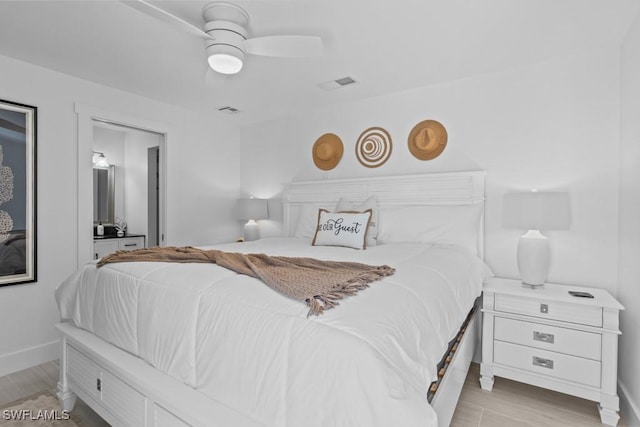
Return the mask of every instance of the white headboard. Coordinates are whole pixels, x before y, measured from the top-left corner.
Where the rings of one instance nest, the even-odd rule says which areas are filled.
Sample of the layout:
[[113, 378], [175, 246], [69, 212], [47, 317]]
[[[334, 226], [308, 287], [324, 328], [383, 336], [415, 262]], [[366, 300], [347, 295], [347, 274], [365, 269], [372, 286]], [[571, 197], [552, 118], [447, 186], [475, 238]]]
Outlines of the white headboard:
[[[332, 209], [340, 198], [344, 197], [354, 201], [362, 201], [372, 195], [377, 196], [379, 207], [394, 206], [440, 205], [463, 205], [484, 203], [486, 171], [468, 171], [427, 174], [329, 180], [292, 182], [286, 186], [284, 198], [284, 233], [293, 237], [301, 205], [310, 205]], [[479, 244], [480, 256], [484, 255], [484, 213], [479, 226]]]

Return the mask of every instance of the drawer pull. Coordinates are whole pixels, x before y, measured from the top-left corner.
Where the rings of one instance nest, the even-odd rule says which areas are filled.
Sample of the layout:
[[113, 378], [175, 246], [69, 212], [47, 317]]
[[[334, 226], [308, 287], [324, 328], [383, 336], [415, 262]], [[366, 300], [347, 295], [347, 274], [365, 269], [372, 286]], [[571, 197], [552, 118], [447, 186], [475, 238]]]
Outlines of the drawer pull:
[[96, 386], [97, 390], [98, 391], [102, 391], [102, 383], [100, 378], [97, 378]]
[[533, 333], [533, 340], [552, 344], [554, 343], [554, 335], [552, 334], [535, 331]]
[[548, 313], [548, 304], [540, 304], [540, 312], [543, 313]]
[[137, 243], [129, 243], [124, 245], [126, 247], [133, 247], [137, 246]]
[[543, 367], [549, 369], [553, 369], [554, 367], [554, 361], [550, 359], [546, 359], [534, 356], [533, 355], [532, 360], [533, 365]]

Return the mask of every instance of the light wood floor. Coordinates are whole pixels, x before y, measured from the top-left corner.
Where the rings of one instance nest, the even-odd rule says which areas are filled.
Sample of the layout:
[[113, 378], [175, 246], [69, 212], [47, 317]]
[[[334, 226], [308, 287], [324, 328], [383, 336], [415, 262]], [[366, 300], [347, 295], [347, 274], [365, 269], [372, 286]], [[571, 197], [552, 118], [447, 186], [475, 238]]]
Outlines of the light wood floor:
[[[527, 427], [531, 426], [578, 427], [601, 427], [599, 416], [594, 402], [589, 401], [496, 377], [493, 392], [481, 391], [479, 384], [479, 365], [473, 363], [471, 367], [451, 424], [452, 427]], [[0, 378], [0, 406], [44, 390], [56, 391], [59, 367], [58, 360], [41, 365]], [[74, 410], [90, 427], [103, 427], [108, 425], [79, 399]], [[618, 426], [627, 427], [623, 419]]]
[[[479, 383], [479, 364], [472, 363], [451, 424], [452, 427], [525, 427], [542, 426], [565, 427], [602, 427], [596, 403], [564, 394], [497, 377], [492, 392], [481, 390]], [[617, 426], [628, 427], [622, 418]]]
[[[9, 403], [37, 393], [42, 391], [47, 390], [55, 394], [57, 391], [57, 384], [59, 377], [59, 364], [57, 360], [50, 362], [8, 375], [0, 378], [0, 407]], [[73, 411], [76, 414], [90, 427], [109, 427], [109, 425], [83, 402], [78, 399]]]

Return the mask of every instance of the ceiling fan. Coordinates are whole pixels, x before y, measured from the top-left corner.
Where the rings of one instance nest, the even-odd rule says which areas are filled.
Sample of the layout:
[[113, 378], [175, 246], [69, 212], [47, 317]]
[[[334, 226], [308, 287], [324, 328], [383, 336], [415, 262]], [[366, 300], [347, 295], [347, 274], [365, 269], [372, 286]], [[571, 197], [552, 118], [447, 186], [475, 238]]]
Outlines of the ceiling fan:
[[295, 58], [314, 57], [322, 55], [323, 47], [322, 39], [316, 36], [282, 35], [248, 38], [249, 14], [245, 9], [233, 3], [224, 1], [214, 1], [206, 4], [203, 8], [202, 13], [205, 24], [202, 29], [144, 0], [130, 0], [122, 2], [136, 9], [188, 32], [193, 35], [204, 39], [209, 64], [212, 69], [223, 74], [236, 74], [242, 69], [245, 54], [275, 57]]

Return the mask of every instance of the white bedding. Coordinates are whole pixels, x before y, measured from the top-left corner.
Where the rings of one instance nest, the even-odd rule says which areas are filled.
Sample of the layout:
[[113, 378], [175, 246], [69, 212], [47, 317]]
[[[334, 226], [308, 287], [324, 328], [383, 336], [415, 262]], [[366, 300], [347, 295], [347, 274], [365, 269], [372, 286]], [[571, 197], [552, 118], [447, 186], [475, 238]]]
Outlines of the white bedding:
[[397, 269], [395, 274], [377, 282], [355, 296], [342, 300], [339, 306], [320, 315], [307, 318], [308, 307], [302, 303], [283, 297], [256, 279], [208, 264], [132, 263], [109, 264], [99, 269], [92, 262], [62, 283], [55, 292], [61, 317], [144, 359], [153, 366], [262, 423], [269, 426], [437, 426], [436, 414], [426, 401], [426, 389], [436, 377], [436, 366], [481, 290], [482, 281], [490, 273], [484, 263], [465, 249], [451, 245], [399, 244], [380, 245], [363, 251], [334, 247], [311, 247], [308, 241], [290, 238], [221, 245], [215, 248], [230, 251], [288, 256], [304, 256], [332, 260], [349, 260], [373, 264], [387, 264]]

